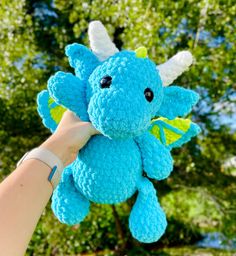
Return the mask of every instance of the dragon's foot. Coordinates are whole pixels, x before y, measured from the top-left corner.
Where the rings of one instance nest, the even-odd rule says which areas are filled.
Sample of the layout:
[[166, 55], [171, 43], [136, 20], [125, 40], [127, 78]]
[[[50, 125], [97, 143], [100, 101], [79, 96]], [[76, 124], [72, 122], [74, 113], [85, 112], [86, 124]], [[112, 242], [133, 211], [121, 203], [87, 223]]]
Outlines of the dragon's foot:
[[129, 226], [132, 234], [134, 238], [135, 238], [141, 242], [147, 243], [151, 243], [157, 241], [163, 234], [166, 228], [167, 224], [166, 217], [164, 212], [160, 206], [156, 195], [156, 191], [152, 183], [146, 178], [142, 178], [138, 188], [139, 192], [137, 199], [132, 209], [129, 219]]
[[62, 178], [60, 182], [54, 192], [52, 198], [52, 204], [51, 206], [54, 213], [59, 220], [63, 223], [70, 225], [78, 224], [80, 222], [85, 218], [89, 211], [90, 202], [75, 188], [71, 170], [70, 166], [63, 171]]

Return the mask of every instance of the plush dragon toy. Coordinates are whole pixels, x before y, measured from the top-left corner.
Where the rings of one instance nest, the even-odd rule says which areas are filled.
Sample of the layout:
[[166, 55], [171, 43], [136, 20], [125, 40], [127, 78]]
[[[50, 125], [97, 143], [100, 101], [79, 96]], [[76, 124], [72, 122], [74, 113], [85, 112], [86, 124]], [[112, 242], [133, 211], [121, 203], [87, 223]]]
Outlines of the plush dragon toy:
[[173, 162], [170, 152], [172, 148], [181, 146], [199, 133], [199, 127], [188, 119], [181, 118], [189, 113], [200, 97], [192, 90], [182, 88], [174, 85], [167, 87], [192, 64], [192, 55], [187, 51], [180, 52], [164, 63], [157, 66], [147, 56], [147, 48], [141, 47], [134, 51], [123, 50], [119, 51], [109, 37], [107, 31], [100, 21], [94, 21], [89, 24], [88, 32], [92, 51], [83, 45], [74, 43], [66, 47], [66, 55], [68, 56], [70, 65], [75, 69], [75, 75], [70, 73], [58, 72], [48, 80], [48, 88], [37, 95], [38, 111], [45, 126], [54, 132], [65, 110], [69, 109], [84, 121], [90, 121], [101, 134], [92, 137], [85, 147], [80, 151], [76, 160], [63, 171], [61, 180], [54, 192], [52, 198], [52, 210], [60, 221], [69, 225], [73, 225], [81, 222], [89, 212], [90, 202], [105, 204], [114, 204], [123, 202], [132, 196], [137, 191], [138, 195], [129, 217], [129, 227], [134, 238], [142, 242], [148, 243], [156, 241], [163, 235], [167, 225], [166, 217], [158, 201], [155, 188], [149, 178], [156, 180], [166, 179], [170, 174], [173, 168]]

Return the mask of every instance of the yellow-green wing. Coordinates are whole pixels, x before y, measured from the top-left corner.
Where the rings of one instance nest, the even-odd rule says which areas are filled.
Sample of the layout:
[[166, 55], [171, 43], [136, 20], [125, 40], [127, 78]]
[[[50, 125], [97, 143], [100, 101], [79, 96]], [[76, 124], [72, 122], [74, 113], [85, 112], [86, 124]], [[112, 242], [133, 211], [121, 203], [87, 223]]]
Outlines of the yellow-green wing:
[[67, 109], [62, 106], [57, 104], [50, 96], [47, 90], [44, 90], [40, 92], [37, 97], [37, 102], [38, 106], [37, 109], [39, 114], [42, 119], [43, 124], [49, 129], [53, 132], [55, 131], [63, 115], [63, 114], [66, 110]]
[[170, 120], [166, 118], [160, 118], [152, 120], [152, 123], [150, 127], [149, 131], [167, 147], [170, 149], [181, 146], [199, 133], [201, 129], [200, 128], [197, 124], [193, 123], [190, 119], [176, 118], [174, 120]]

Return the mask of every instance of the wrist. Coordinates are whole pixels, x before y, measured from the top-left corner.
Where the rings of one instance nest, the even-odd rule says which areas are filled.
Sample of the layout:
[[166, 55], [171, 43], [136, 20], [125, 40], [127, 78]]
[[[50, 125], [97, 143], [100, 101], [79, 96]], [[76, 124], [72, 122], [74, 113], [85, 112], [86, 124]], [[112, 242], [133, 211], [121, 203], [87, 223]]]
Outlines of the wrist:
[[[70, 163], [71, 152], [70, 148], [67, 146], [65, 141], [63, 142], [61, 138], [57, 134], [53, 134], [42, 144], [38, 147], [40, 148], [44, 148], [50, 151], [56, 155], [62, 162], [64, 166], [68, 165], [69, 161]], [[61, 137], [63, 137], [62, 135]]]
[[17, 166], [18, 167], [24, 162], [28, 162], [28, 160], [37, 160], [41, 162], [45, 165], [49, 167], [51, 170], [49, 175], [47, 179], [51, 184], [53, 188], [54, 189], [55, 189], [59, 182], [61, 177], [61, 174], [64, 168], [64, 166], [60, 158], [50, 150], [48, 148], [44, 147], [40, 147], [32, 149], [28, 152], [18, 161]]

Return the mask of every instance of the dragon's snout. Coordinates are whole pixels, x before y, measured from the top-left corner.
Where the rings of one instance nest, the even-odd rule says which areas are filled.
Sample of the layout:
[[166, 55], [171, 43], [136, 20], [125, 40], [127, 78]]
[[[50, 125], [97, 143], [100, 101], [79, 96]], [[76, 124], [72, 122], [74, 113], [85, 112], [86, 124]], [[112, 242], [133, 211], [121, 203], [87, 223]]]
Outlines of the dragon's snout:
[[[133, 96], [131, 91], [128, 92], [123, 90], [117, 91], [108, 92], [108, 90], [104, 89], [104, 93], [100, 94], [100, 93], [95, 94], [91, 99], [88, 108], [88, 112], [90, 120], [93, 124], [95, 128], [99, 130], [103, 134], [111, 138], [128, 138], [137, 136], [144, 132], [148, 127], [150, 123], [151, 117], [150, 113], [145, 105], [146, 104], [139, 104], [143, 101], [148, 102], [152, 101], [153, 95], [152, 90], [146, 90], [144, 94], [139, 97]], [[104, 85], [108, 85], [107, 81], [101, 84]]]

